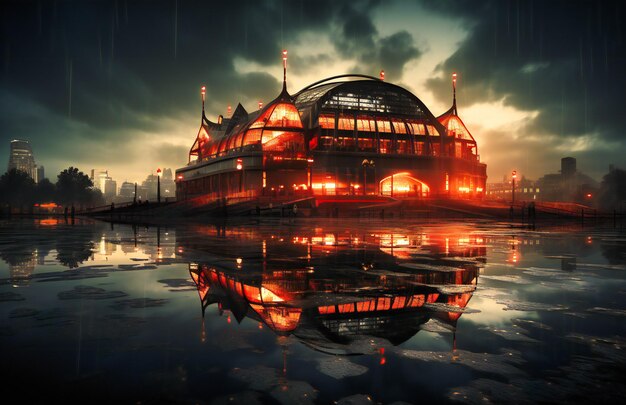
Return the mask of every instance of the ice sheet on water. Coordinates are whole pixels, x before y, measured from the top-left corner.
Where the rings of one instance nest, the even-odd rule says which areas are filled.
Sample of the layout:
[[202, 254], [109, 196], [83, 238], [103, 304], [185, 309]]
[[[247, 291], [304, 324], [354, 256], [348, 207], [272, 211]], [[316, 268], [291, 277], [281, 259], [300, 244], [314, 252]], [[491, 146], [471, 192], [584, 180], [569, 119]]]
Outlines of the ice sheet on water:
[[170, 301], [167, 299], [161, 299], [149, 298], [137, 298], [117, 301], [110, 307], [119, 310], [141, 308], [146, 308], [161, 307]]
[[374, 403], [372, 399], [369, 395], [361, 394], [355, 394], [350, 396], [342, 398], [334, 402], [337, 405], [368, 405]]
[[431, 318], [425, 323], [420, 326], [420, 329], [430, 332], [437, 333], [449, 333], [454, 331], [455, 327], [439, 320], [434, 318]]
[[9, 318], [18, 318], [31, 317], [36, 315], [39, 314], [39, 311], [33, 308], [16, 308], [9, 313]]
[[447, 272], [455, 272], [465, 270], [462, 268], [450, 266], [436, 265], [420, 263], [400, 263], [400, 266], [411, 269], [416, 270], [424, 271]]
[[486, 353], [476, 353], [463, 350], [457, 350], [454, 354], [450, 352], [419, 351], [414, 350], [407, 349], [398, 351], [398, 355], [412, 359], [429, 362], [436, 362], [453, 364], [457, 364], [477, 371], [496, 374], [505, 377], [520, 376], [524, 376], [526, 373], [516, 366], [525, 363], [519, 352], [511, 349], [503, 349], [500, 354]]
[[598, 269], [617, 270], [626, 270], [626, 265], [617, 265], [605, 264], [585, 263], [578, 263], [577, 265], [578, 267], [594, 269]]
[[247, 389], [268, 392], [277, 401], [282, 404], [304, 404], [313, 403], [317, 395], [317, 391], [309, 383], [302, 381], [294, 381], [283, 379], [279, 370], [261, 365], [256, 365], [249, 368], [234, 368], [229, 373], [229, 377], [233, 378], [249, 385]]
[[58, 293], [58, 297], [62, 300], [79, 299], [88, 299], [95, 300], [106, 299], [119, 298], [127, 296], [127, 294], [121, 291], [107, 291], [101, 288], [94, 287], [90, 286], [77, 286], [71, 290]]
[[435, 302], [437, 303], [426, 303], [422, 306], [433, 311], [440, 312], [462, 313], [467, 314], [480, 313], [481, 311], [477, 309], [467, 307], [463, 308], [445, 303], [441, 303]]
[[517, 301], [506, 299], [498, 300], [497, 299], [497, 303], [505, 306], [504, 310], [523, 311], [563, 311], [569, 309], [568, 307], [560, 304], [548, 304], [532, 302], [525, 302]]
[[234, 368], [229, 373], [229, 377], [236, 379], [249, 385], [249, 389], [263, 391], [267, 391], [278, 383], [279, 372], [277, 369], [271, 368], [261, 365], [256, 365], [249, 368]]
[[317, 360], [317, 370], [324, 374], [337, 379], [356, 376], [366, 373], [369, 369], [367, 367], [354, 363], [344, 357], [335, 356], [333, 357], [322, 357]]
[[270, 395], [281, 404], [314, 404], [318, 391], [307, 382], [303, 381], [292, 381], [288, 380], [283, 384], [278, 385], [271, 390]]
[[38, 282], [70, 281], [87, 279], [107, 277], [107, 276], [111, 269], [107, 268], [92, 266], [87, 266], [58, 272], [52, 272], [35, 275], [33, 278], [38, 279]]
[[255, 348], [251, 342], [253, 341], [252, 333], [249, 331], [238, 330], [238, 333], [234, 334], [231, 332], [220, 331], [207, 336], [207, 341], [223, 352], [227, 352], [237, 350], [251, 350]]
[[599, 307], [588, 308], [587, 312], [592, 312], [598, 314], [610, 315], [617, 316], [626, 316], [626, 309], [607, 308]]
[[479, 277], [483, 280], [491, 280], [510, 283], [519, 284], [524, 285], [533, 283], [529, 280], [524, 278], [518, 275], [482, 275]]
[[626, 361], [626, 338], [620, 336], [602, 337], [577, 333], [567, 334], [565, 338], [571, 341], [588, 344], [595, 353], [600, 354], [614, 362], [619, 360], [623, 362]]
[[183, 291], [187, 291], [187, 288], [191, 288], [196, 289], [194, 282], [189, 279], [177, 278], [179, 279], [167, 279], [157, 280], [157, 282], [164, 284], [172, 290], [169, 291], [179, 291], [179, 289], [183, 289]]
[[145, 270], [151, 270], [159, 268], [156, 265], [148, 264], [143, 265], [139, 264], [121, 264], [117, 266], [120, 271]]
[[513, 325], [509, 325], [511, 326], [504, 327], [488, 326], [481, 328], [499, 336], [507, 340], [514, 341], [533, 343], [539, 343], [536, 339], [531, 338], [526, 335], [527, 331], [519, 326]]
[[531, 403], [523, 390], [519, 388], [506, 383], [489, 379], [482, 378], [472, 381], [470, 385], [461, 387], [454, 387], [448, 393], [448, 399], [454, 402], [460, 402], [470, 404], [508, 403]]
[[462, 294], [472, 292], [476, 290], [476, 286], [474, 285], [452, 284], [447, 285], [433, 285], [437, 288], [440, 293], [449, 295], [454, 294]]
[[26, 299], [20, 294], [15, 292], [10, 291], [8, 292], [0, 292], [0, 302], [18, 301], [22, 301]]
[[527, 330], [530, 328], [545, 330], [552, 330], [552, 327], [544, 323], [538, 321], [527, 319], [515, 318], [517, 319], [512, 319], [512, 323], [517, 326], [521, 327]]

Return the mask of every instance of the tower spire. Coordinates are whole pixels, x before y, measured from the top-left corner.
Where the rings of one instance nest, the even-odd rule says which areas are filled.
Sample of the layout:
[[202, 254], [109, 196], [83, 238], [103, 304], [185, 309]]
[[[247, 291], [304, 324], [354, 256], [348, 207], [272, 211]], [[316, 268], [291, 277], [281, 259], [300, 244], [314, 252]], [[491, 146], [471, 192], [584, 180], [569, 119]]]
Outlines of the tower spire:
[[287, 65], [287, 50], [283, 50], [282, 52], [283, 66], [284, 70], [283, 83], [283, 91], [286, 91], [286, 83]]
[[205, 118], [205, 100], [206, 88], [207, 87], [203, 86], [201, 88], [202, 107], [202, 124]]
[[452, 75], [453, 96], [453, 107], [452, 105], [453, 113], [456, 115], [458, 115], [457, 111], [456, 98], [456, 85], [457, 75], [455, 71]]

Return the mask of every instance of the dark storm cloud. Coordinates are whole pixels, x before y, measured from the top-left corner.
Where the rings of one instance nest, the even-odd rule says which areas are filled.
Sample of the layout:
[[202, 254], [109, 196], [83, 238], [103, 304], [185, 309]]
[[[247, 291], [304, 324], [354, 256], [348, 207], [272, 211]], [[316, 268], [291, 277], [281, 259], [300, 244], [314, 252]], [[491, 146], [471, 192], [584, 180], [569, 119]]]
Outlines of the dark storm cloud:
[[386, 78], [390, 80], [400, 80], [405, 64], [411, 60], [419, 58], [423, 53], [415, 44], [411, 34], [404, 30], [399, 31], [387, 37], [380, 36], [369, 14], [370, 9], [365, 11], [358, 10], [350, 7], [344, 7], [344, 14], [351, 16], [345, 20], [339, 30], [340, 35], [335, 36], [334, 45], [338, 52], [349, 57], [357, 58], [359, 64], [354, 67], [355, 71], [368, 74], [381, 70], [385, 70]]
[[[228, 85], [248, 78], [235, 73], [233, 60], [237, 57], [280, 69], [280, 51], [285, 40], [296, 36], [300, 31], [323, 29], [337, 18], [336, 9], [329, 6], [330, 2], [261, 2], [257, 1], [231, 2], [123, 2], [25, 2], [5, 3], [2, 7], [3, 34], [2, 45], [2, 79], [4, 87], [38, 101], [55, 112], [102, 126], [132, 125], [123, 112], [147, 114], [169, 113], [173, 110], [187, 110], [191, 93], [196, 93], [200, 83], [221, 82], [215, 88], [214, 98], [237, 97]], [[250, 87], [241, 86], [241, 95], [248, 95]], [[262, 89], [269, 89], [266, 77]], [[257, 96], [268, 98], [271, 94], [265, 93]]]
[[[270, 101], [280, 91], [280, 85], [274, 77], [266, 73], [237, 72], [234, 65], [237, 58], [281, 71], [280, 52], [286, 42], [294, 40], [303, 32], [325, 34], [352, 17], [351, 10], [334, 6], [334, 1], [223, 1], [219, 2], [171, 1], [121, 1], [70, 1], [66, 2], [30, 1], [3, 2], [0, 6], [0, 76], [3, 109], [0, 119], [4, 136], [30, 139], [41, 157], [52, 159], [64, 154], [69, 162], [76, 156], [102, 156], [98, 148], [87, 147], [111, 142], [121, 148], [132, 130], [158, 131], [161, 117], [174, 117], [198, 110], [200, 84], [206, 84], [208, 106], [224, 111], [226, 105], [248, 100]], [[1, 160], [7, 155], [7, 141], [0, 145]], [[304, 73], [308, 66], [295, 59], [296, 65]], [[355, 2], [357, 6], [371, 7], [373, 3]], [[52, 134], [57, 146], [52, 146]]]
[[[587, 134], [598, 133], [597, 143], [600, 147], [623, 140], [626, 127], [626, 117], [623, 113], [622, 99], [626, 83], [624, 72], [626, 66], [624, 29], [621, 25], [624, 20], [624, 8], [619, 1], [495, 1], [476, 4], [475, 2], [424, 2], [442, 14], [462, 18], [470, 33], [457, 50], [437, 69], [444, 73], [443, 78], [431, 79], [428, 84], [441, 100], [447, 100], [449, 92], [449, 74], [453, 71], [459, 72], [459, 83], [465, 105], [476, 102], [492, 101], [504, 98], [506, 104], [522, 110], [538, 111], [539, 115], [526, 129], [532, 134], [553, 134], [573, 142]], [[607, 163], [598, 160], [598, 165]], [[623, 142], [620, 148], [625, 152]]]

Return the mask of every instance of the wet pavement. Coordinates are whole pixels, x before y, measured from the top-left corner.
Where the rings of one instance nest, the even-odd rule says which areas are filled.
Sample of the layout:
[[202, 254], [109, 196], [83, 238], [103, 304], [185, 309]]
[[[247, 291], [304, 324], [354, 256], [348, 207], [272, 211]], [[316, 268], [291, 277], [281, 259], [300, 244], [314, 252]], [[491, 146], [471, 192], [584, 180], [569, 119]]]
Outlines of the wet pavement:
[[128, 225], [79, 220], [72, 225], [52, 219], [0, 222], [0, 340], [5, 392], [29, 402], [226, 403], [337, 403], [342, 404], [447, 402], [494, 403], [615, 401], [626, 394], [626, 351], [626, 235], [609, 227], [583, 227], [579, 224], [539, 226], [532, 230], [507, 222], [435, 221], [288, 220], [279, 218], [230, 224]]

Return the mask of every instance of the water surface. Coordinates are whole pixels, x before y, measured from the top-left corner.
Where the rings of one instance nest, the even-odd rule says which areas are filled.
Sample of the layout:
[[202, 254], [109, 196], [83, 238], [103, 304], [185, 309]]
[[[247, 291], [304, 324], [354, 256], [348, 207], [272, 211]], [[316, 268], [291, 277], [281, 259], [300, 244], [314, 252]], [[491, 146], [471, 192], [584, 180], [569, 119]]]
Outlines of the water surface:
[[425, 401], [500, 402], [555, 402], [615, 400], [624, 394], [626, 311], [626, 235], [610, 228], [564, 225], [527, 229], [515, 224], [491, 222], [428, 222], [273, 220], [233, 224], [187, 224], [160, 227], [81, 221], [72, 224], [46, 219], [3, 222], [0, 228], [0, 343], [5, 387], [24, 401], [62, 399], [69, 402], [296, 403], [417, 403]]

